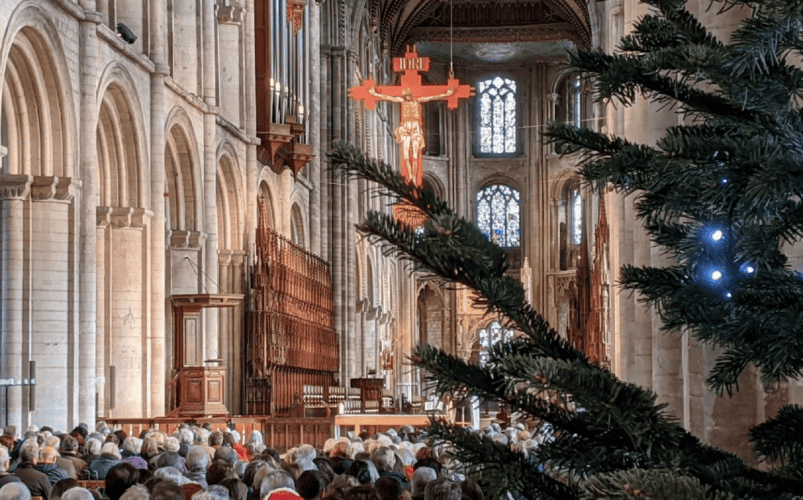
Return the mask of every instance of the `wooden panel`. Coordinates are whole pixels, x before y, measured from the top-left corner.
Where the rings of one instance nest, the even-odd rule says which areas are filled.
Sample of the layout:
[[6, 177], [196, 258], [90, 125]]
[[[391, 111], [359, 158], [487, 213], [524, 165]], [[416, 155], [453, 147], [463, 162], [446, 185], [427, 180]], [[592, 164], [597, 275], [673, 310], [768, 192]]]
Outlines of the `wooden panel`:
[[200, 366], [201, 364], [198, 355], [198, 348], [201, 344], [199, 337], [199, 323], [200, 315], [197, 313], [185, 313], [184, 318], [184, 366]]

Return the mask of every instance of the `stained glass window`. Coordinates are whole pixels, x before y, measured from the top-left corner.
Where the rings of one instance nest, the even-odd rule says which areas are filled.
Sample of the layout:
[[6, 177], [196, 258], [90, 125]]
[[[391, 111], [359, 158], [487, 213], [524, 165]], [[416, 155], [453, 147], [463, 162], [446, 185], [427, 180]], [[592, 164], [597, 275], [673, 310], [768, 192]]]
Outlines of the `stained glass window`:
[[520, 195], [518, 191], [506, 185], [491, 185], [477, 192], [477, 225], [489, 240], [503, 247], [520, 247]]
[[479, 154], [511, 154], [517, 151], [516, 83], [516, 81], [498, 76], [478, 83], [479, 115]]
[[514, 333], [511, 329], [503, 328], [500, 322], [495, 320], [486, 327], [480, 330], [478, 335], [480, 347], [482, 348], [479, 354], [479, 362], [481, 366], [488, 362], [489, 358], [487, 350], [490, 346], [494, 345], [500, 341], [507, 342], [513, 339]]
[[572, 208], [572, 241], [574, 245], [580, 245], [582, 242], [582, 235], [583, 209], [582, 198], [578, 189], [573, 191]]

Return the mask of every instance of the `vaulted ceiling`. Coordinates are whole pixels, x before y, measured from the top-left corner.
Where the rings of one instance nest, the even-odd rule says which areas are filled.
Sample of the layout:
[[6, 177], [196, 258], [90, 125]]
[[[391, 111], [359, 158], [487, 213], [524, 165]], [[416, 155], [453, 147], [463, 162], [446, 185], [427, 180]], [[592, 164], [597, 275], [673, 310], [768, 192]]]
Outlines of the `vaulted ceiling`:
[[452, 42], [463, 51], [464, 57], [471, 58], [474, 53], [482, 54], [480, 44], [492, 53], [490, 61], [501, 52], [514, 50], [520, 54], [544, 51], [548, 52], [565, 43], [585, 47], [591, 43], [589, 15], [583, 0], [369, 0], [369, 6], [383, 43], [393, 56], [401, 54], [406, 44], [427, 42], [434, 52], [438, 52], [439, 44]]

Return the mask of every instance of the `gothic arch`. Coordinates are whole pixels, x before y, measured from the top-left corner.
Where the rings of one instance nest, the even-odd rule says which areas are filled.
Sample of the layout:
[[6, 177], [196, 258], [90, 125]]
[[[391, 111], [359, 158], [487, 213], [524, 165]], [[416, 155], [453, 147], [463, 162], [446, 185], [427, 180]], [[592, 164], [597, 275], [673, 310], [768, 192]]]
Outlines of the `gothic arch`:
[[430, 172], [423, 172], [423, 182], [424, 188], [428, 188], [433, 191], [436, 196], [441, 199], [445, 199], [445, 195], [446, 191], [444, 185], [438, 177], [434, 174]]
[[306, 235], [304, 218], [302, 212], [298, 203], [293, 203], [291, 210], [291, 240], [297, 245], [303, 248], [306, 248]]
[[165, 179], [168, 196], [168, 218], [169, 226], [172, 230], [187, 231], [196, 231], [201, 229], [203, 217], [202, 204], [198, 201], [202, 199], [200, 181], [200, 161], [198, 157], [198, 146], [192, 124], [185, 111], [179, 107], [175, 107], [168, 115], [165, 128]]
[[268, 219], [268, 226], [275, 231], [276, 229], [276, 219], [275, 215], [277, 212], [274, 204], [274, 200], [267, 182], [263, 181], [259, 183], [258, 196], [258, 204], [260, 199], [264, 200], [266, 211], [266, 215]]
[[148, 190], [143, 189], [144, 163], [147, 158], [142, 110], [135, 85], [128, 71], [117, 63], [110, 63], [101, 76], [98, 91], [98, 125], [97, 138], [99, 178], [99, 192], [98, 205], [110, 207], [144, 207]]
[[217, 189], [218, 210], [217, 214], [218, 220], [219, 248], [232, 249], [242, 249], [243, 241], [242, 231], [243, 223], [243, 212], [240, 171], [237, 159], [236, 153], [230, 143], [225, 142], [218, 148]]
[[68, 71], [56, 29], [40, 8], [31, 2], [24, 2], [15, 11], [7, 28], [2, 47], [9, 47], [0, 60], [0, 69], [3, 75], [2, 96], [0, 103], [0, 143], [8, 148], [8, 157], [3, 163], [3, 172], [13, 174], [71, 177], [75, 176], [77, 148], [71, 148], [77, 128]]

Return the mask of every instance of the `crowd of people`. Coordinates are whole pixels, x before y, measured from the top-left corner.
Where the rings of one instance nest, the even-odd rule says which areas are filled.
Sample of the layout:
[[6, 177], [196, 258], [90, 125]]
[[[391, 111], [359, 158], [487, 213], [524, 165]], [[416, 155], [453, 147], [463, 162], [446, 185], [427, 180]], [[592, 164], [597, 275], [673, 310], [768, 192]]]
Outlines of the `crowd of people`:
[[[19, 440], [15, 426], [6, 427], [0, 439], [0, 500], [30, 500], [34, 497], [52, 500], [286, 500], [484, 500], [476, 479], [461, 476], [459, 466], [445, 447], [429, 445], [422, 435], [409, 426], [372, 436], [365, 434], [327, 440], [322, 450], [304, 443], [282, 454], [267, 446], [260, 431], [253, 431], [244, 441], [236, 430], [213, 431], [211, 426], [181, 425], [172, 436], [154, 428], [144, 431], [138, 436], [128, 436], [124, 431], [111, 429], [100, 421], [93, 433], [83, 424], [69, 433], [61, 433], [47, 427], [31, 426]], [[537, 444], [522, 426], [510, 427], [503, 432], [496, 426], [486, 430], [496, 440], [515, 446], [525, 453]]]

